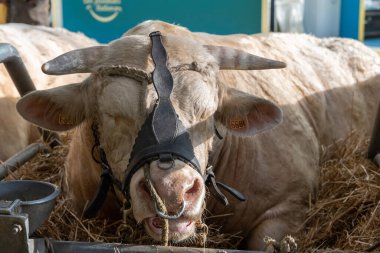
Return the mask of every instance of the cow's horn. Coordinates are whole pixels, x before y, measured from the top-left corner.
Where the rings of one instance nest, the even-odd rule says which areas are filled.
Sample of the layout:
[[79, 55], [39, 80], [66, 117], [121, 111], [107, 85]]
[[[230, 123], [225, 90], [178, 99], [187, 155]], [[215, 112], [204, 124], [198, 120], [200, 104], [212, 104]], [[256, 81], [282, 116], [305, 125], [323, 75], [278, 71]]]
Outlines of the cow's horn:
[[105, 46], [96, 46], [92, 47], [74, 50], [61, 55], [47, 62], [42, 65], [42, 71], [47, 74], [54, 75], [60, 75], [76, 73], [88, 73], [92, 72], [94, 68], [98, 65], [99, 61], [103, 60], [105, 55]]
[[272, 60], [265, 58], [253, 55], [243, 51], [227, 47], [206, 45], [205, 47], [215, 58], [218, 61], [220, 69], [249, 70], [271, 69], [284, 68], [286, 67], [286, 63], [280, 61]]

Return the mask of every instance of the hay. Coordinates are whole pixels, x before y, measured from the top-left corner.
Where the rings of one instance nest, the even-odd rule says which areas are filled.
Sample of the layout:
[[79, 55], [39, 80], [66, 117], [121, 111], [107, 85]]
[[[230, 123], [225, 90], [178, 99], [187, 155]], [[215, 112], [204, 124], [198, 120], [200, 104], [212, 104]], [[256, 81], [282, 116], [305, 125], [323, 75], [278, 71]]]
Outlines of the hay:
[[299, 240], [298, 244], [301, 250], [327, 248], [335, 248], [343, 250], [348, 250], [363, 251], [367, 249], [372, 245], [380, 241], [380, 169], [373, 163], [366, 158], [369, 140], [363, 138], [356, 133], [352, 133], [347, 139], [339, 141], [325, 150], [323, 157], [328, 157], [330, 158], [321, 164], [321, 182], [320, 191], [317, 203], [310, 209], [307, 219], [305, 223], [306, 229], [298, 235]]
[[[333, 145], [325, 150], [321, 167], [321, 184], [318, 202], [310, 210], [305, 224], [306, 229], [299, 233], [297, 243], [301, 252], [342, 252], [338, 250], [321, 250], [327, 248], [356, 251], [363, 251], [380, 240], [380, 169], [365, 158], [369, 140], [361, 139], [358, 134], [351, 134], [348, 138]], [[120, 233], [116, 233], [121, 221], [111, 223], [104, 219], [83, 219], [75, 214], [71, 208], [70, 201], [61, 196], [58, 200], [53, 212], [47, 222], [36, 232], [35, 236], [44, 236], [59, 240], [98, 242], [120, 242], [136, 244], [153, 244], [151, 240], [145, 233], [142, 226], [136, 223], [130, 216], [126, 225]], [[56, 147], [51, 153], [40, 154], [6, 179], [31, 179], [51, 182], [60, 186], [62, 177], [62, 170], [68, 146]], [[179, 246], [221, 248], [235, 249], [242, 238], [237, 234], [232, 235], [220, 234], [220, 229], [215, 225], [208, 224], [209, 235], [204, 245], [196, 237]], [[64, 135], [63, 139], [64, 143], [68, 143], [69, 135]], [[213, 220], [212, 217], [205, 217], [206, 223]]]

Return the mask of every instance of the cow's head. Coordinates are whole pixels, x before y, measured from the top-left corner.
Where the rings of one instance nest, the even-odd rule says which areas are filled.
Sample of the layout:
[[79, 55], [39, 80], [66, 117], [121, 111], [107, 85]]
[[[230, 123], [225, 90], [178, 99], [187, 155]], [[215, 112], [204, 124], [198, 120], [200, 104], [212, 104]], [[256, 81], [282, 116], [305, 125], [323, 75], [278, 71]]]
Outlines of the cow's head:
[[[218, 71], [223, 70], [243, 70], [277, 68], [285, 67], [284, 63], [261, 58], [230, 48], [201, 45], [189, 39], [166, 35], [162, 40], [168, 56], [166, 64], [173, 79], [173, 88], [170, 94], [169, 105], [174, 110], [176, 130], [168, 123], [169, 139], [174, 142], [179, 134], [187, 134], [190, 153], [197, 162], [193, 163], [180, 155], [172, 154], [146, 160], [136, 170], [127, 181], [126, 194], [130, 199], [135, 219], [139, 222], [143, 222], [148, 233], [158, 241], [161, 237], [161, 222], [157, 215], [156, 209], [144, 180], [144, 170], [140, 168], [148, 166], [154, 187], [164, 203], [169, 215], [178, 214], [180, 209], [185, 208], [178, 219], [169, 220], [169, 236], [172, 241], [181, 241], [194, 234], [196, 221], [200, 219], [203, 211], [206, 191], [203, 177], [208, 163], [209, 154], [212, 150], [216, 124], [222, 125], [234, 135], [249, 136], [276, 126], [282, 119], [281, 110], [271, 102], [233, 89], [218, 81]], [[35, 91], [22, 98], [18, 104], [18, 110], [26, 119], [42, 127], [56, 131], [68, 130], [81, 124], [83, 129], [95, 122], [98, 127], [100, 142], [115, 177], [121, 181], [125, 180], [137, 140], [152, 134], [158, 139], [165, 135], [165, 122], [170, 122], [174, 117], [167, 119], [164, 112], [157, 112], [155, 108], [165, 99], [156, 90], [145, 73], [151, 73], [155, 67], [151, 53], [152, 43], [150, 37], [133, 35], [124, 37], [105, 46], [99, 46], [72, 51], [58, 57], [43, 65], [44, 72], [50, 74], [93, 73], [84, 83], [68, 85], [44, 91]], [[146, 125], [154, 110], [161, 130], [154, 129], [148, 134], [139, 134]], [[144, 147], [144, 142], [139, 142], [140, 149]], [[164, 143], [171, 142], [164, 138]], [[87, 152], [91, 152], [90, 146]]]

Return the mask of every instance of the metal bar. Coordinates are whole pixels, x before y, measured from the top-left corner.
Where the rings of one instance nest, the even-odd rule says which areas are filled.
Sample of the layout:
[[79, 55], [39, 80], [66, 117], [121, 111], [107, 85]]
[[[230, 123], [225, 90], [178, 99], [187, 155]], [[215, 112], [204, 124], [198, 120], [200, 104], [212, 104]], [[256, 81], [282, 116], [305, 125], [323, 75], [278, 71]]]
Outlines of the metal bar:
[[[23, 96], [29, 92], [36, 90], [36, 88], [22, 60], [16, 48], [11, 45], [7, 43], [0, 43], [0, 63], [4, 63], [5, 67], [7, 70], [12, 80], [20, 95]], [[45, 142], [49, 143], [50, 147], [53, 148], [56, 146], [61, 144], [58, 134], [54, 132], [52, 132], [38, 128]]]
[[[34, 239], [35, 248], [40, 250], [37, 252], [50, 253], [109, 253], [116, 253], [114, 252], [123, 253], [133, 252], [140, 253], [138, 252], [159, 253], [169, 253], [178, 252], [183, 253], [187, 252], [192, 253], [223, 253], [221, 252], [230, 253], [265, 253], [261, 251], [245, 251], [239, 250], [221, 249], [199, 248], [181, 247], [167, 246], [145, 245], [131, 245], [111, 243], [95, 243], [81, 242], [61, 241], [57, 241], [49, 239]], [[44, 246], [46, 251], [43, 250]]]
[[380, 104], [379, 104], [377, 112], [377, 114], [374, 125], [368, 151], [368, 159], [373, 160], [375, 159], [376, 155], [380, 153]]
[[14, 155], [3, 163], [4, 164], [0, 164], [0, 180], [1, 180], [6, 177], [9, 173], [14, 171], [29, 160], [34, 156], [40, 151], [43, 149], [44, 145], [40, 143], [35, 143], [31, 144], [21, 151]]
[[4, 64], [10, 76], [21, 96], [23, 96], [28, 92], [36, 90], [35, 86], [17, 50], [11, 45], [7, 43], [0, 43], [0, 62]]

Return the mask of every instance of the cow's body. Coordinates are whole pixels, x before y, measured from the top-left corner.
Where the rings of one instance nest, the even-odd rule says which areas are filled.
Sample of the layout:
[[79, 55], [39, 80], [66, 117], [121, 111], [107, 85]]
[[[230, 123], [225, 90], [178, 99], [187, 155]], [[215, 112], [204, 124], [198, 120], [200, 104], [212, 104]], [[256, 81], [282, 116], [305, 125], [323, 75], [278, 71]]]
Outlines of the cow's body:
[[[262, 239], [266, 234], [280, 240], [284, 235], [294, 233], [300, 228], [311, 199], [315, 198], [318, 186], [321, 146], [329, 145], [335, 140], [345, 136], [353, 129], [369, 134], [379, 99], [380, 87], [377, 75], [380, 69], [379, 57], [374, 52], [355, 41], [343, 39], [319, 39], [306, 35], [284, 34], [215, 36], [201, 33], [192, 33], [183, 28], [160, 22], [146, 22], [127, 32], [126, 37], [136, 34], [146, 35], [152, 31], [159, 30], [165, 35], [172, 35], [193, 40], [202, 45], [226, 46], [243, 50], [250, 53], [287, 62], [287, 68], [282, 70], [247, 71], [239, 70], [227, 70], [218, 72], [218, 87], [233, 88], [277, 103], [283, 111], [283, 122], [273, 130], [251, 137], [240, 137], [221, 123], [214, 123], [223, 137], [222, 141], [214, 136], [211, 143], [206, 135], [207, 145], [212, 145], [212, 149], [199, 145], [210, 152], [209, 162], [214, 166], [217, 179], [242, 191], [247, 197], [247, 202], [240, 202], [230, 197], [231, 204], [225, 208], [210, 197], [206, 208], [214, 214], [234, 213], [219, 221], [225, 231], [233, 232], [240, 231], [246, 239], [242, 247], [257, 249], [263, 247]], [[92, 159], [90, 151], [93, 143], [89, 122], [85, 121], [75, 133], [70, 149], [66, 171], [66, 178], [69, 192], [80, 210], [86, 202], [92, 198], [99, 181], [100, 168]], [[129, 154], [133, 140], [126, 140], [116, 133], [104, 132], [102, 141], [107, 145], [108, 155], [116, 177], [121, 178], [128, 163]], [[145, 205], [143, 197], [133, 202], [133, 195], [141, 196], [138, 188], [135, 192], [131, 189], [133, 211], [136, 219], [140, 221], [151, 215], [149, 202]], [[168, 45], [169, 60], [189, 62], [190, 55], [176, 55]], [[110, 215], [112, 207], [116, 207], [114, 198], [110, 197], [102, 214]], [[116, 137], [119, 142], [125, 141], [129, 146], [126, 151], [116, 149], [122, 147], [117, 143], [106, 143]], [[127, 63], [152, 71], [151, 61], [143, 64], [132, 62]], [[115, 128], [125, 120], [121, 117], [113, 120], [109, 124]], [[192, 135], [193, 140], [205, 133], [209, 128]], [[135, 120], [136, 124], [141, 124], [140, 119], [131, 113], [127, 115]], [[113, 106], [117, 108], [123, 101], [116, 98]], [[131, 93], [135, 94], [135, 87], [130, 85]], [[138, 100], [131, 100], [130, 104], [138, 104]], [[208, 162], [200, 159], [203, 167]], [[211, 96], [204, 99], [213, 102]], [[136, 172], [137, 177], [141, 177], [141, 172]], [[31, 95], [30, 102], [25, 103], [32, 103], [34, 99]], [[163, 191], [158, 189], [160, 194], [165, 195]], [[26, 114], [30, 121], [34, 119]], [[135, 186], [132, 179], [131, 187]], [[158, 169], [153, 172], [161, 173]]]
[[[37, 89], [44, 89], [57, 86], [63, 81], [74, 82], [78, 82], [84, 79], [85, 75], [74, 75], [62, 77], [47, 76], [42, 74], [40, 65], [58, 54], [81, 47], [95, 45], [98, 43], [78, 33], [73, 33], [63, 29], [58, 28], [56, 29], [45, 27], [20, 24], [4, 24], [0, 26], [0, 42], [12, 44], [18, 51]], [[20, 96], [3, 64], [0, 65], [0, 122], [2, 122], [0, 128], [0, 137], [1, 141], [0, 152], [0, 160], [4, 160], [19, 151], [29, 143], [39, 137], [38, 131], [18, 115], [15, 107], [17, 100]]]

